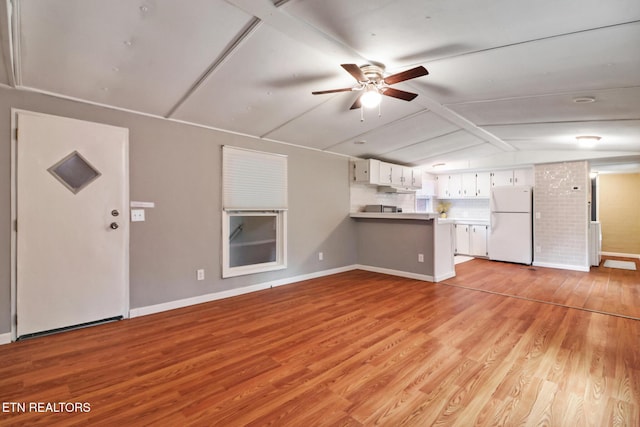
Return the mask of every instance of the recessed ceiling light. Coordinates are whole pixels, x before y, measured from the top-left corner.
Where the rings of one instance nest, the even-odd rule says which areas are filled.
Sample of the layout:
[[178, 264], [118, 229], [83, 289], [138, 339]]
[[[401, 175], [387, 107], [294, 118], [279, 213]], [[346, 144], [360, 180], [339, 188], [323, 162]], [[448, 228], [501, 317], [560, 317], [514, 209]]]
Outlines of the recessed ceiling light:
[[433, 168], [437, 168], [440, 167], [445, 166], [445, 163], [437, 163], [432, 165]]
[[365, 144], [367, 142], [363, 140], [356, 140], [358, 141], [354, 141], [354, 144], [359, 145]]
[[585, 96], [583, 97], [579, 97], [573, 98], [573, 102], [576, 103], [580, 104], [583, 103], [592, 103], [596, 101], [596, 98], [591, 96]]

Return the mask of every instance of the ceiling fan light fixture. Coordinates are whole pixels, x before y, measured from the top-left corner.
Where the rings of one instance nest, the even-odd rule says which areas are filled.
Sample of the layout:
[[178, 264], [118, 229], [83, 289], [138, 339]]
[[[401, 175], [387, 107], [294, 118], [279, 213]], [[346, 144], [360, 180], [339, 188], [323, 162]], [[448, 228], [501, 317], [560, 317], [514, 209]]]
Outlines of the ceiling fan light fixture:
[[585, 135], [581, 136], [577, 136], [576, 139], [580, 146], [583, 147], [589, 148], [590, 147], [594, 147], [596, 144], [601, 138], [600, 136], [590, 135]]
[[376, 87], [372, 85], [368, 85], [364, 92], [361, 96], [360, 101], [362, 105], [367, 108], [375, 108], [380, 104], [381, 100], [381, 95]]

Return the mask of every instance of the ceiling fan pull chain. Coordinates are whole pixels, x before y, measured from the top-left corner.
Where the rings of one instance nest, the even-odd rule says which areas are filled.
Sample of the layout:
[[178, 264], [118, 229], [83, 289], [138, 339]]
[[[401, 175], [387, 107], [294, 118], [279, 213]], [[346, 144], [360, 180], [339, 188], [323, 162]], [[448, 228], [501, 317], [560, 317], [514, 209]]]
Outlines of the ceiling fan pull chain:
[[381, 117], [381, 106], [382, 102], [381, 101], [378, 105], [378, 117]]
[[361, 116], [360, 121], [363, 122], [364, 122], [364, 108], [360, 108]]

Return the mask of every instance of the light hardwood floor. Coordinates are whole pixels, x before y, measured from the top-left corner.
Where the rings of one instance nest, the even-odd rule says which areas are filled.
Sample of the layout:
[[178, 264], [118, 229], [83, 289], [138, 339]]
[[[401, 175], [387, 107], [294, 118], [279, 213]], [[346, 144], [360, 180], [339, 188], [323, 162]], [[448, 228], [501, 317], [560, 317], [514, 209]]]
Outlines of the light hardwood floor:
[[[456, 265], [456, 277], [448, 280], [443, 283], [479, 290], [598, 312], [629, 317], [640, 321], [640, 260], [631, 258], [604, 257], [599, 267], [591, 267], [590, 272], [582, 272], [538, 267], [507, 263], [498, 263], [482, 259], [477, 259]], [[636, 266], [636, 271], [603, 267], [606, 258], [633, 262]]]
[[[577, 426], [640, 426], [640, 321], [449, 285], [435, 284], [362, 271], [354, 271], [149, 316], [0, 346], [0, 402], [89, 402], [90, 412], [69, 413], [0, 412], [0, 425], [199, 425], [354, 426], [367, 425], [518, 426], [522, 425]], [[561, 281], [548, 271], [538, 282], [527, 271], [509, 276], [523, 287]], [[640, 286], [637, 280], [620, 277], [627, 287]]]

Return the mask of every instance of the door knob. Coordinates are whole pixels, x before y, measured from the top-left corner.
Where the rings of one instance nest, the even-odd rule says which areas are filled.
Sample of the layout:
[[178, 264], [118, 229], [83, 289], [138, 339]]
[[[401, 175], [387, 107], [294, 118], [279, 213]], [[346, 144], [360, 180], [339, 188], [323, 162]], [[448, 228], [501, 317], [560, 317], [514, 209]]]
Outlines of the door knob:
[[110, 228], [115, 230], [116, 229], [120, 228], [119, 227], [119, 226], [116, 222], [113, 222], [110, 224]]

